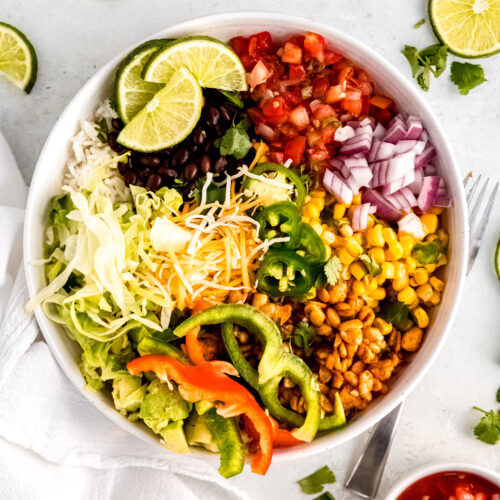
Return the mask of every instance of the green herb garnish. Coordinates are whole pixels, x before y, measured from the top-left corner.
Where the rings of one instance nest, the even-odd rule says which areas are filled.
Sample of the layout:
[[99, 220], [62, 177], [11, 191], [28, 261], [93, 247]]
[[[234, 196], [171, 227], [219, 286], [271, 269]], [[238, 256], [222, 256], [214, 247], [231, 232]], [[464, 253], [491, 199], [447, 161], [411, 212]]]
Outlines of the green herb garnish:
[[337, 256], [333, 256], [324, 264], [324, 271], [328, 285], [335, 285], [339, 281], [342, 269], [342, 263]]
[[325, 465], [325, 466], [319, 469], [315, 472], [308, 476], [298, 481], [297, 481], [303, 493], [308, 494], [313, 494], [318, 493], [322, 491], [325, 484], [330, 484], [335, 483], [336, 479], [334, 474], [329, 467]]
[[330, 492], [325, 492], [323, 493], [314, 499], [315, 500], [336, 500]]
[[316, 333], [313, 327], [306, 322], [302, 321], [295, 326], [292, 333], [292, 341], [294, 345], [298, 347], [303, 349], [306, 356], [309, 356], [312, 352], [311, 346], [316, 336]]
[[108, 128], [106, 120], [103, 117], [102, 119], [96, 122], [95, 123], [95, 128], [97, 132], [97, 137], [101, 142], [106, 143], [107, 141], [108, 131], [109, 133]]
[[398, 329], [403, 330], [407, 330], [411, 326], [412, 322], [409, 317], [410, 309], [404, 304], [395, 300], [394, 302], [385, 302], [381, 308], [381, 317], [386, 321], [391, 323]]
[[230, 128], [227, 131], [220, 141], [218, 145], [221, 155], [225, 156], [227, 155], [231, 155], [238, 159], [242, 159], [246, 156], [252, 145], [246, 130], [250, 127], [247, 121], [243, 120], [236, 125]]
[[232, 91], [220, 90], [219, 88], [219, 92], [224, 95], [227, 99], [238, 107], [238, 108], [243, 109], [244, 107], [244, 103], [242, 99], [241, 100], [240, 92], [236, 91]]
[[420, 265], [436, 264], [439, 260], [440, 256], [444, 253], [444, 248], [440, 239], [430, 242], [417, 243], [413, 248], [411, 256], [417, 260]]
[[413, 28], [416, 29], [417, 29], [422, 26], [425, 22], [425, 18], [422, 18], [421, 20], [414, 24]]
[[443, 73], [446, 67], [447, 57], [447, 45], [434, 44], [420, 51], [415, 47], [406, 45], [402, 51], [403, 55], [407, 58], [412, 70], [412, 75], [423, 90], [427, 91], [429, 87], [431, 72], [437, 78]]
[[469, 91], [486, 81], [483, 68], [479, 65], [468, 63], [462, 63], [455, 61], [451, 64], [451, 73], [450, 77], [452, 82], [456, 84], [459, 90], [462, 95], [467, 95]]
[[474, 429], [474, 434], [477, 439], [485, 443], [493, 445], [497, 444], [500, 439], [500, 410], [495, 411], [493, 410], [487, 412], [475, 406], [474, 409], [483, 413], [484, 415]]
[[370, 275], [374, 277], [378, 275], [382, 272], [382, 268], [379, 263], [377, 263], [373, 256], [370, 256], [366, 254], [361, 254], [358, 258], [364, 265], [370, 274]]

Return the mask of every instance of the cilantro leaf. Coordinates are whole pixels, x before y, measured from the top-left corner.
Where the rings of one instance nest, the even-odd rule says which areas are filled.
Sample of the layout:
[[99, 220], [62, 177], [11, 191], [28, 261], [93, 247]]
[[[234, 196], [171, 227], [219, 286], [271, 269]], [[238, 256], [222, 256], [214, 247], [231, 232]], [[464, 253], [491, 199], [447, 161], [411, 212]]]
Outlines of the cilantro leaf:
[[479, 65], [468, 63], [462, 63], [454, 61], [451, 66], [451, 73], [450, 77], [452, 82], [456, 84], [459, 90], [461, 95], [467, 95], [472, 89], [486, 81], [483, 68]]
[[380, 315], [384, 320], [393, 324], [397, 329], [402, 330], [406, 330], [411, 326], [412, 322], [409, 317], [410, 309], [404, 304], [395, 300], [394, 302], [385, 302], [381, 307], [381, 311]]
[[329, 484], [334, 483], [336, 479], [334, 474], [329, 467], [325, 465], [325, 466], [319, 469], [315, 472], [308, 476], [298, 481], [297, 481], [303, 493], [308, 494], [312, 494], [322, 492], [324, 484]]
[[330, 492], [325, 492], [323, 493], [314, 499], [315, 500], [336, 500]]
[[246, 156], [252, 145], [246, 130], [249, 124], [245, 121], [241, 121], [238, 125], [229, 128], [221, 140], [219, 146], [221, 155], [225, 156], [227, 155], [231, 155], [238, 159], [242, 159]]
[[411, 68], [413, 77], [416, 78], [417, 82], [422, 89], [426, 91], [429, 89], [430, 77], [431, 72], [436, 77], [440, 76], [446, 68], [447, 58], [447, 51], [448, 47], [446, 45], [434, 44], [420, 51], [415, 47], [406, 45], [402, 51], [403, 55], [407, 58]]
[[444, 249], [441, 240], [435, 240], [431, 242], [416, 243], [413, 248], [411, 256], [421, 265], [435, 264], [439, 261], [439, 257], [444, 253]]
[[373, 257], [366, 254], [363, 254], [358, 257], [360, 261], [364, 264], [371, 276], [375, 277], [375, 276], [379, 275], [382, 271], [382, 267], [376, 261]]
[[500, 387], [499, 387], [496, 394], [496, 400], [499, 404], [500, 402]]
[[303, 349], [306, 356], [309, 356], [312, 352], [311, 345], [317, 335], [313, 327], [306, 322], [302, 321], [295, 326], [292, 332], [292, 342], [298, 347]]
[[337, 256], [331, 256], [324, 266], [324, 272], [326, 276], [327, 282], [330, 285], [335, 285], [339, 281], [342, 268], [342, 264], [340, 260]]
[[425, 18], [422, 19], [416, 23], [415, 24], [413, 27], [415, 29], [417, 29], [422, 26], [425, 22]]
[[475, 406], [474, 409], [483, 413], [484, 415], [474, 429], [474, 434], [478, 440], [491, 445], [497, 444], [500, 439], [500, 410], [495, 411], [493, 410], [487, 412]]
[[410, 65], [412, 72], [412, 76], [416, 78], [419, 73], [421, 69], [420, 63], [418, 57], [418, 52], [417, 48], [413, 46], [406, 45], [402, 51], [403, 54], [407, 59]]
[[106, 120], [103, 117], [102, 119], [96, 122], [95, 123], [95, 129], [97, 133], [97, 137], [101, 142], [106, 143], [107, 141], [108, 132], [108, 128]]
[[242, 99], [241, 100], [240, 92], [236, 91], [228, 91], [219, 89], [219, 92], [224, 95], [227, 99], [238, 107], [238, 108], [243, 109], [244, 107], [244, 103]]

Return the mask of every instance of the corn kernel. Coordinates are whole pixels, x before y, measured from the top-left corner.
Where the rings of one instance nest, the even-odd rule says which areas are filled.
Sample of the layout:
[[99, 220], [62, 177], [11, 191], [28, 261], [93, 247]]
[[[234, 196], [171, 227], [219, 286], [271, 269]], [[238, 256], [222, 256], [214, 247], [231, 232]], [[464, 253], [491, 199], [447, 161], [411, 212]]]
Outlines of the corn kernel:
[[341, 261], [345, 266], [349, 266], [355, 259], [346, 249], [347, 248], [341, 248], [338, 252], [338, 256]]
[[378, 284], [375, 278], [369, 275], [368, 275], [364, 277], [364, 283], [365, 283], [369, 293], [370, 293], [375, 290], [378, 286]]
[[326, 191], [322, 189], [314, 189], [316, 190], [312, 190], [311, 193], [310, 193], [313, 198], [322, 198], [324, 199], [326, 195]]
[[392, 242], [396, 242], [397, 240], [396, 234], [392, 228], [388, 227], [387, 227], [382, 230], [383, 236], [386, 242], [389, 244]]
[[342, 236], [346, 238], [350, 237], [353, 235], [353, 231], [351, 226], [348, 224], [344, 224], [340, 227], [339, 231]]
[[312, 204], [315, 206], [321, 211], [323, 210], [325, 205], [325, 201], [324, 197], [313, 197], [310, 202]]
[[383, 285], [386, 280], [386, 277], [385, 277], [383, 272], [379, 274], [375, 277], [376, 281], [379, 286]]
[[385, 243], [383, 232], [383, 227], [381, 224], [377, 224], [372, 228], [368, 229], [366, 233], [367, 241], [369, 246], [379, 247], [383, 247]]
[[318, 206], [317, 206], [311, 202], [309, 202], [304, 206], [303, 213], [306, 216], [312, 219], [319, 219], [320, 213]]
[[331, 256], [332, 253], [331, 246], [327, 245], [325, 246], [326, 254], [326, 259], [324, 260], [328, 260]]
[[358, 232], [353, 234], [352, 239], [356, 241], [362, 248], [363, 246], [363, 237], [362, 233]]
[[414, 272], [413, 277], [418, 285], [424, 285], [428, 280], [428, 273], [424, 268], [418, 267]]
[[363, 247], [357, 242], [355, 238], [351, 237], [350, 237], [346, 239], [346, 243], [345, 248], [353, 257], [356, 257], [363, 253]]
[[439, 239], [439, 237], [437, 233], [433, 233], [435, 234], [429, 234], [431, 235], [427, 236], [425, 241], [430, 242], [435, 241]]
[[341, 275], [342, 279], [346, 281], [350, 280], [352, 276], [350, 270], [348, 266], [346, 265], [342, 270]]
[[418, 298], [416, 298], [413, 303], [408, 306], [410, 310], [412, 310], [419, 306], [420, 302]]
[[438, 261], [436, 265], [436, 267], [441, 267], [439, 266], [447, 265], [448, 261], [446, 255], [441, 254], [439, 257]]
[[369, 296], [365, 296], [364, 298], [366, 305], [373, 309], [377, 308], [379, 304], [379, 302], [378, 300], [374, 298]]
[[316, 294], [317, 292], [315, 287], [313, 287], [307, 292], [306, 296], [307, 300], [313, 300], [316, 296]]
[[324, 230], [320, 223], [312, 223], [311, 226], [317, 233], [320, 237]]
[[445, 286], [443, 281], [434, 276], [432, 276], [429, 280], [429, 282], [434, 289], [439, 292], [443, 291]]
[[398, 301], [403, 303], [407, 305], [409, 305], [413, 303], [417, 297], [416, 293], [414, 289], [408, 286], [402, 290], [398, 293]]
[[335, 248], [339, 248], [345, 246], [345, 240], [342, 236], [336, 235], [334, 240], [331, 244], [331, 246]]
[[391, 241], [393, 242], [389, 242], [389, 248], [386, 252], [386, 256], [387, 260], [397, 261], [403, 257], [403, 248], [401, 244], [397, 241]]
[[375, 219], [371, 216], [369, 216], [368, 219], [367, 224], [367, 228], [371, 228], [374, 227], [375, 223]]
[[439, 304], [441, 300], [441, 295], [437, 292], [433, 292], [432, 296], [430, 300], [431, 304], [435, 306]]
[[432, 213], [424, 213], [420, 218], [421, 221], [424, 226], [430, 234], [434, 233], [437, 231], [438, 227], [438, 216]]
[[345, 214], [347, 207], [347, 205], [340, 203], [335, 203], [333, 211], [333, 215], [334, 219], [338, 220], [343, 218]]
[[302, 222], [308, 223], [310, 222], [310, 218], [305, 216], [302, 216]]
[[414, 238], [410, 235], [402, 235], [399, 239], [399, 241], [403, 249], [403, 256], [406, 257], [410, 256], [415, 242]]
[[354, 194], [352, 204], [359, 205], [361, 204], [361, 193], [359, 193], [355, 195]]
[[447, 246], [449, 242], [449, 236], [447, 232], [443, 229], [442, 228], [438, 229], [437, 234], [439, 238], [444, 246]]
[[[352, 283], [351, 288], [352, 292], [358, 296], [361, 296], [366, 294], [366, 288], [365, 284], [357, 279]], [[351, 273], [352, 273], [354, 277], [356, 277], [352, 272], [352, 264], [351, 267]]]
[[383, 335], [387, 335], [388, 334], [392, 331], [393, 327], [392, 323], [388, 322], [387, 322], [381, 318], [377, 317], [374, 321], [373, 326], [379, 330]]
[[394, 279], [395, 275], [395, 267], [393, 263], [389, 262], [385, 262], [382, 264], [382, 268], [383, 272], [382, 273], [386, 279]]
[[418, 298], [424, 302], [429, 302], [431, 299], [434, 293], [432, 288], [430, 284], [426, 282], [426, 284], [419, 286], [416, 291]]
[[427, 312], [421, 307], [416, 307], [412, 312], [412, 314], [419, 328], [426, 328], [429, 324], [429, 318]]
[[414, 288], [418, 287], [419, 285], [415, 280], [413, 276], [412, 275], [409, 279], [409, 285]]
[[407, 272], [405, 265], [401, 262], [397, 262], [394, 264], [395, 268], [395, 277], [392, 283], [393, 289], [398, 292], [402, 291], [404, 289], [409, 286], [409, 280]]
[[417, 267], [417, 261], [413, 258], [410, 255], [408, 258], [407, 256], [406, 262], [409, 274], [413, 274], [415, 271]]
[[434, 264], [428, 264], [424, 266], [426, 270], [429, 274], [431, 274], [435, 271], [436, 267], [436, 265]]
[[[360, 262], [356, 261], [357, 262], [353, 262], [350, 266], [350, 271], [353, 276], [358, 280], [362, 280], [363, 278], [367, 273], [365, 266]], [[361, 295], [363, 294], [359, 294], [357, 295]]]
[[323, 242], [327, 245], [331, 245], [334, 243], [335, 239], [335, 234], [332, 232], [328, 230], [324, 230], [321, 236]]
[[432, 207], [429, 211], [429, 213], [436, 215], [439, 215], [444, 212], [444, 207]]
[[379, 247], [375, 247], [368, 250], [368, 254], [378, 263], [381, 264], [385, 262], [385, 253], [383, 249]]
[[385, 288], [381, 287], [378, 287], [370, 293], [370, 296], [375, 299], [380, 300], [386, 299], [385, 298], [386, 296], [386, 292]]

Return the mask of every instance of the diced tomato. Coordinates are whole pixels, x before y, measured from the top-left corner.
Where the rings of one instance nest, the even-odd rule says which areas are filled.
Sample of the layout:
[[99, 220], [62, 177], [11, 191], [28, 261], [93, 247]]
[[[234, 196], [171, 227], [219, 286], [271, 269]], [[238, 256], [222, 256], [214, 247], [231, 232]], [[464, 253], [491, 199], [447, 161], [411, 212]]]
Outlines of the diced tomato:
[[357, 90], [346, 90], [345, 94], [346, 94], [345, 100], [348, 101], [357, 101], [361, 99], [362, 95], [361, 91]]
[[378, 121], [384, 126], [386, 126], [392, 119], [394, 115], [393, 114], [389, 109], [383, 109], [378, 112]]
[[327, 150], [308, 150], [308, 155], [310, 160], [313, 161], [321, 161], [326, 160], [329, 156], [329, 154]]
[[303, 101], [300, 89], [296, 88], [296, 89], [289, 91], [291, 90], [285, 91], [282, 95], [287, 105], [291, 108], [296, 106], [302, 102]]
[[281, 96], [266, 99], [261, 103], [262, 113], [269, 119], [277, 119], [279, 120], [285, 116], [284, 122], [286, 120], [286, 116], [288, 113], [287, 106], [283, 97]]
[[306, 54], [316, 59], [321, 62], [324, 62], [324, 48], [325, 44], [324, 39], [321, 35], [314, 33], [310, 32], [305, 35], [304, 44], [304, 49]]
[[328, 127], [324, 127], [321, 131], [321, 135], [322, 141], [325, 145], [334, 141], [334, 138], [337, 127], [330, 126], [326, 126]]
[[322, 133], [320, 129], [313, 128], [308, 131], [307, 136], [307, 144], [312, 148], [319, 147], [323, 147]]
[[271, 53], [273, 48], [273, 44], [271, 34], [267, 31], [265, 31], [252, 35], [257, 38], [257, 50], [263, 54], [267, 54]]
[[362, 97], [362, 104], [361, 115], [368, 115], [370, 110], [370, 96], [366, 95]]
[[252, 36], [249, 41], [248, 48], [248, 54], [253, 57], [255, 57], [259, 54], [257, 54], [257, 50], [258, 40], [256, 36]]
[[[279, 133], [286, 138], [290, 138], [294, 137], [298, 135], [298, 131], [297, 127], [293, 124], [289, 122], [288, 122], [281, 124], [279, 127]], [[274, 141], [273, 145], [276, 149], [280, 149], [278, 147], [278, 141]], [[282, 147], [285, 145], [280, 143], [280, 147]], [[286, 139], [283, 140], [286, 142]]]
[[340, 84], [342, 84], [348, 79], [352, 78], [354, 75], [354, 68], [351, 66], [346, 66], [340, 71], [338, 80]]
[[254, 56], [250, 56], [249, 54], [243, 54], [239, 57], [244, 67], [247, 72], [251, 71], [255, 65], [258, 59]]
[[304, 79], [306, 76], [306, 69], [304, 65], [302, 64], [290, 64], [289, 67], [289, 79], [294, 80], [300, 81]]
[[253, 123], [266, 123], [266, 117], [265, 117], [260, 109], [256, 107], [252, 107], [247, 110], [247, 112], [251, 119]]
[[373, 86], [370, 82], [366, 81], [360, 81], [358, 87], [361, 92], [362, 96], [371, 96], [373, 92]]
[[341, 60], [343, 57], [342, 55], [330, 50], [325, 50], [324, 55], [324, 64], [327, 66], [335, 63]]
[[284, 153], [279, 151], [272, 151], [274, 152], [269, 152], [267, 155], [270, 161], [277, 163], [283, 164], [284, 162]]
[[346, 93], [343, 86], [341, 85], [334, 85], [330, 87], [329, 87], [327, 91], [325, 101], [329, 104], [333, 104], [338, 102], [342, 100], [346, 97]]
[[239, 36], [232, 38], [229, 42], [229, 43], [231, 47], [237, 55], [241, 57], [243, 54], [247, 54], [248, 52], [248, 39], [244, 37], [240, 36]]
[[306, 142], [306, 138], [300, 135], [293, 138], [288, 139], [285, 146], [284, 153], [284, 161], [291, 159], [293, 164], [298, 165], [302, 160], [304, 154]]
[[475, 496], [474, 500], [487, 500], [487, 495], [484, 493], [476, 493]]
[[327, 77], [317, 77], [313, 82], [313, 97], [318, 98], [323, 98], [325, 95], [330, 85], [330, 83]]
[[392, 106], [393, 102], [392, 100], [384, 96], [376, 95], [375, 94], [370, 100], [371, 105], [381, 109], [386, 109]]
[[336, 113], [332, 106], [328, 104], [322, 104], [320, 105], [315, 107], [315, 109], [313, 112], [314, 117], [318, 120], [322, 120], [325, 118], [336, 115]]
[[304, 47], [304, 43], [305, 37], [304, 35], [293, 35], [288, 41], [293, 43], [297, 45], [302, 48]]
[[281, 59], [284, 63], [299, 64], [302, 62], [302, 49], [297, 45], [291, 42], [286, 42], [284, 46], [283, 52], [281, 56]]
[[456, 488], [455, 495], [457, 499], [458, 500], [475, 500], [474, 498], [474, 494], [470, 492], [469, 488], [465, 486], [465, 487], [460, 486]]
[[346, 111], [352, 113], [353, 116], [357, 117], [361, 114], [362, 108], [362, 100], [360, 99], [358, 100], [349, 100], [351, 101], [346, 100], [342, 101], [342, 108]]
[[301, 105], [299, 105], [292, 110], [289, 115], [289, 121], [293, 124], [299, 129], [301, 129], [305, 127], [309, 124], [310, 120], [309, 121], [309, 116], [305, 107]]
[[271, 73], [263, 61], [259, 60], [255, 65], [251, 72], [247, 74], [247, 82], [252, 89], [258, 85], [263, 83], [270, 77]]

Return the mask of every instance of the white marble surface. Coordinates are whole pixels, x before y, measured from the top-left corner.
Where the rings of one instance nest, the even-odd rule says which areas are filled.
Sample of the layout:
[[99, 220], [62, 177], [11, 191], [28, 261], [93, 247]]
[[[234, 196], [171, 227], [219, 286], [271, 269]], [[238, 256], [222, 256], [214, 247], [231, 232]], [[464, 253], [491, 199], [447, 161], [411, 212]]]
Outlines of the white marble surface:
[[[26, 181], [30, 180], [37, 157], [48, 133], [61, 111], [81, 85], [105, 62], [122, 49], [166, 26], [202, 15], [239, 10], [272, 10], [301, 15], [330, 24], [355, 36], [375, 49], [405, 74], [409, 76], [409, 66], [400, 51], [404, 43], [424, 47], [434, 41], [428, 23], [416, 30], [411, 27], [425, 15], [426, 0], [331, 0], [319, 1], [275, 0], [272, 4], [267, 0], [186, 0], [182, 1], [160, 0], [1, 0], [0, 20], [16, 25], [28, 35], [37, 49], [40, 69], [37, 84], [29, 97], [0, 81], [0, 127], [13, 150]], [[378, 498], [382, 499], [389, 486], [408, 471], [422, 464], [440, 460], [463, 460], [500, 470], [500, 448], [486, 445], [474, 439], [472, 429], [479, 415], [470, 409], [474, 404], [489, 409], [494, 406], [494, 395], [500, 383], [500, 286], [493, 274], [492, 259], [494, 245], [500, 234], [500, 202], [498, 202], [474, 268], [468, 279], [461, 307], [446, 345], [433, 367], [408, 400], [397, 433]], [[481, 61], [489, 81], [466, 96], [461, 96], [445, 74], [437, 81], [433, 80], [426, 98], [437, 113], [448, 135], [464, 173], [472, 169], [500, 181], [500, 56]], [[337, 500], [354, 498], [341, 486], [368, 435], [363, 435], [347, 444], [318, 456], [301, 461], [272, 466], [266, 478], [245, 474], [231, 480], [257, 499], [305, 499], [294, 481], [327, 463], [336, 473], [338, 481], [331, 489]], [[83, 494], [99, 483], [104, 492], [116, 485], [116, 498], [132, 499], [132, 492], [119, 491], [120, 474], [136, 474], [139, 486], [153, 471], [127, 470], [106, 476], [102, 471], [66, 470], [62, 467], [43, 463], [41, 459], [0, 440], [1, 453], [13, 457], [8, 466], [0, 467], [0, 476], [19, 477], [19, 481], [33, 481], [34, 489], [39, 476], [51, 482], [55, 498], [92, 498]], [[27, 477], [18, 471], [24, 467], [34, 472]]]

